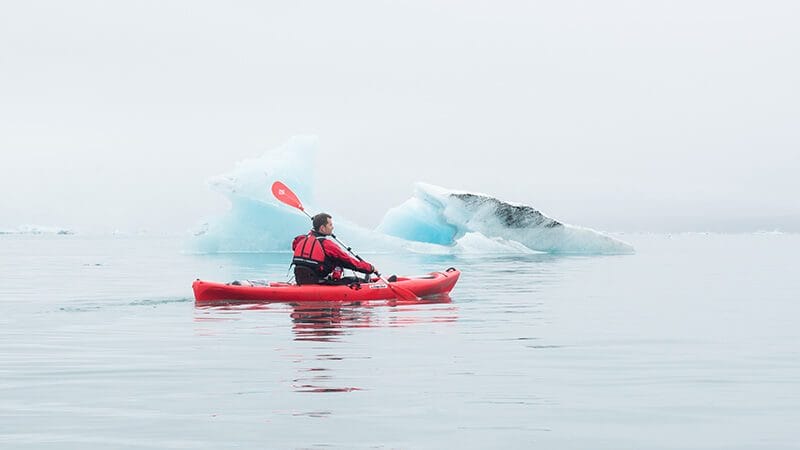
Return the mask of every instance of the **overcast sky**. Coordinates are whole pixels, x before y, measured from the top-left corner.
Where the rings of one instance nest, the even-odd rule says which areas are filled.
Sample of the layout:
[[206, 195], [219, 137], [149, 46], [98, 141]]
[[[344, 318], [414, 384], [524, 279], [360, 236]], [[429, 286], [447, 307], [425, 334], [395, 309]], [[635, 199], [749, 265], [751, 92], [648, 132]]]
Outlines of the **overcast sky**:
[[226, 209], [226, 201], [206, 187], [205, 180], [298, 134], [314, 134], [320, 139], [319, 159], [308, 164], [318, 183], [317, 201], [364, 225], [375, 226], [386, 209], [410, 197], [415, 180], [480, 192], [531, 205], [558, 220], [608, 230], [738, 228], [742, 226], [800, 228], [800, 3], [792, 1], [557, 1], [365, 1], [361, 2], [161, 1], [9, 1], [0, 3], [0, 229], [33, 223], [99, 231], [148, 229], [180, 232]]

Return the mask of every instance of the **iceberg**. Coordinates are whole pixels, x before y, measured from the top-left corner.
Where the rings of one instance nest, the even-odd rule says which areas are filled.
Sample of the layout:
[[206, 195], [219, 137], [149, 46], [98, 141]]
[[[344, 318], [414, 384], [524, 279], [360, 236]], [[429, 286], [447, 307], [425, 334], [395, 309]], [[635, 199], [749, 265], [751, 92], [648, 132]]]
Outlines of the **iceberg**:
[[232, 171], [210, 178], [207, 182], [209, 187], [227, 198], [231, 205], [230, 210], [223, 216], [202, 224], [193, 231], [195, 249], [201, 253], [252, 252], [287, 251], [293, 237], [309, 227], [309, 222], [306, 217], [280, 203], [272, 196], [269, 187], [278, 178], [289, 184], [308, 205], [313, 205], [313, 198], [304, 161], [313, 160], [316, 153], [317, 141], [315, 137], [297, 136], [289, 140], [286, 144], [266, 152], [258, 158], [246, 159], [237, 163]]
[[549, 253], [570, 254], [626, 254], [635, 251], [631, 245], [591, 229], [565, 224], [546, 216], [532, 207], [505, 201], [483, 194], [448, 189], [425, 183], [417, 183], [412, 198], [387, 212], [377, 230], [383, 233], [403, 239], [446, 245], [451, 245], [458, 242], [469, 233], [476, 233], [490, 239], [499, 239], [520, 244], [530, 250]]
[[[431, 254], [535, 253], [540, 252], [573, 254], [604, 254], [631, 253], [634, 249], [630, 245], [593, 230], [564, 224], [548, 217], [531, 207], [507, 202], [482, 194], [451, 190], [429, 184], [417, 183], [412, 198], [387, 212], [377, 229], [367, 229], [349, 221], [329, 209], [324, 209], [335, 217], [337, 231], [349, 244], [363, 252], [410, 252]], [[229, 172], [210, 178], [207, 186], [229, 199], [231, 207], [224, 215], [201, 224], [192, 233], [192, 251], [203, 253], [289, 252], [292, 238], [309, 230], [311, 221], [302, 212], [281, 203], [272, 196], [270, 186], [277, 180], [283, 181], [298, 195], [307, 211], [319, 211], [314, 202], [314, 180], [307, 163], [316, 157], [318, 142], [315, 137], [295, 136], [282, 146], [265, 152], [262, 156], [241, 161]]]

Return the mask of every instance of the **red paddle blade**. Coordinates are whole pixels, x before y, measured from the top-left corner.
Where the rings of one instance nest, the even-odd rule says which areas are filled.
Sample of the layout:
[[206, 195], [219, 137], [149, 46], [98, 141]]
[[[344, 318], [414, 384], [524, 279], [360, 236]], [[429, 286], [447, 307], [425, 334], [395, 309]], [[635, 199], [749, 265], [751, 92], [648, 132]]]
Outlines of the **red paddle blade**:
[[273, 183], [271, 190], [274, 196], [281, 202], [298, 209], [304, 211], [302, 204], [298, 198], [293, 191], [280, 181], [277, 181]]
[[379, 275], [379, 280], [387, 285], [398, 298], [400, 300], [408, 302], [416, 302], [422, 300], [415, 294], [407, 289], [388, 282], [383, 278]]
[[410, 290], [393, 285], [387, 283], [395, 295], [401, 300], [408, 302], [414, 302], [422, 300], [412, 292]]

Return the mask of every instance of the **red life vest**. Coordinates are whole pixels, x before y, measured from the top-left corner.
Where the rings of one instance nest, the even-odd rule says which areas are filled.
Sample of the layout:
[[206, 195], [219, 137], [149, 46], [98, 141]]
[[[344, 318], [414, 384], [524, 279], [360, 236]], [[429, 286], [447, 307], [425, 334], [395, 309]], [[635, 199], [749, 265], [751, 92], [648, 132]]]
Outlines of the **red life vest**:
[[324, 250], [322, 241], [325, 237], [317, 237], [310, 234], [296, 237], [296, 244], [294, 248], [293, 263], [298, 266], [308, 267], [315, 272], [324, 276], [330, 271], [328, 267], [326, 254]]

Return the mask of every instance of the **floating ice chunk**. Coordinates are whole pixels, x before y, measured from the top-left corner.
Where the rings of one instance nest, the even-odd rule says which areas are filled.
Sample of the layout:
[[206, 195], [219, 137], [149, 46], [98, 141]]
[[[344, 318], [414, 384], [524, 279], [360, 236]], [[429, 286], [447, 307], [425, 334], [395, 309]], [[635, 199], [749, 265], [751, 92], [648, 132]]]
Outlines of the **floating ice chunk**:
[[489, 238], [497, 238], [518, 243], [531, 250], [552, 253], [605, 254], [633, 253], [633, 246], [591, 229], [564, 224], [546, 216], [532, 207], [503, 201], [487, 195], [447, 189], [426, 183], [417, 183], [413, 197], [387, 213], [378, 228], [382, 232], [404, 239], [440, 244], [453, 244], [467, 233], [475, 232]]
[[10, 229], [0, 230], [0, 234], [13, 234], [36, 235], [49, 235], [53, 234], [58, 235], [71, 235], [75, 234], [75, 231], [64, 227], [32, 225], [22, 225], [14, 229]]

